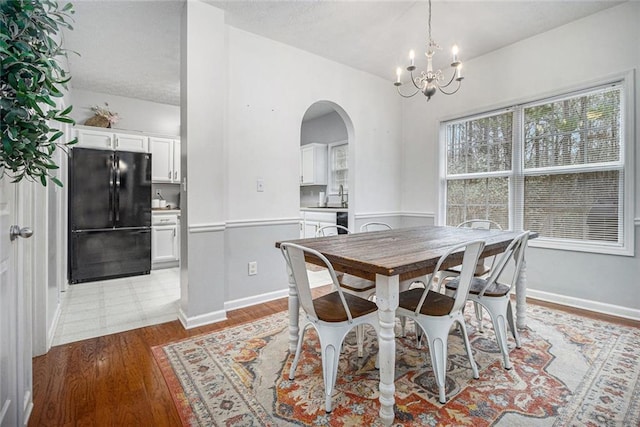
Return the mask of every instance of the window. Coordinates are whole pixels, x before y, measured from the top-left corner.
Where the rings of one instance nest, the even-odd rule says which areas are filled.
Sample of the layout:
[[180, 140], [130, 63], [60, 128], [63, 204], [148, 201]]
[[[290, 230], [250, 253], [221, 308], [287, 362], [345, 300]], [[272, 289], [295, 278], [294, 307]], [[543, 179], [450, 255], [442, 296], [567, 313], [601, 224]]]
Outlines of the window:
[[443, 184], [444, 218], [447, 225], [456, 225], [471, 218], [484, 218], [496, 221], [504, 228], [526, 229], [538, 232], [540, 237], [531, 245], [609, 253], [632, 254], [633, 237], [632, 206], [633, 183], [630, 177], [631, 147], [625, 145], [626, 137], [625, 123], [631, 116], [625, 103], [625, 78], [617, 82], [581, 91], [443, 123], [441, 130], [445, 155], [443, 162], [444, 177]]
[[329, 144], [329, 192], [333, 194], [338, 194], [341, 184], [345, 193], [349, 192], [348, 191], [348, 143], [346, 142], [341, 142]]

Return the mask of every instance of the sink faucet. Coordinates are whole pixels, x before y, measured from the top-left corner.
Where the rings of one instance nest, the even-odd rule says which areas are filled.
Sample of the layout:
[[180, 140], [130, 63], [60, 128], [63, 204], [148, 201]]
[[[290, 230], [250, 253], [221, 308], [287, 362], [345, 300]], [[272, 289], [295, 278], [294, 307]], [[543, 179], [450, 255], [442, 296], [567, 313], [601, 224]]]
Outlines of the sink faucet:
[[347, 206], [347, 201], [345, 201], [344, 196], [345, 196], [344, 192], [344, 188], [342, 184], [340, 184], [339, 189], [339, 194], [342, 208], [346, 208]]

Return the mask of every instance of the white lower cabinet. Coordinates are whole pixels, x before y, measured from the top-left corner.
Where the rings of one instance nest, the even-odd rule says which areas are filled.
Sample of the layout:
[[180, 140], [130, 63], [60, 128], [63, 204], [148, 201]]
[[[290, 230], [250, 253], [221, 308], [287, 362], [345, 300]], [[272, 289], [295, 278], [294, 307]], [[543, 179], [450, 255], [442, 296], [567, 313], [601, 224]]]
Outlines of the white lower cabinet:
[[[316, 233], [319, 228], [330, 225], [336, 225], [336, 212], [315, 212], [301, 211], [300, 215], [302, 219], [301, 226], [301, 238], [309, 238], [316, 237]], [[327, 230], [325, 235], [330, 235], [335, 234], [335, 230]]]
[[152, 215], [152, 268], [158, 268], [176, 266], [179, 262], [180, 257], [179, 230], [179, 219], [177, 213], [154, 212]]

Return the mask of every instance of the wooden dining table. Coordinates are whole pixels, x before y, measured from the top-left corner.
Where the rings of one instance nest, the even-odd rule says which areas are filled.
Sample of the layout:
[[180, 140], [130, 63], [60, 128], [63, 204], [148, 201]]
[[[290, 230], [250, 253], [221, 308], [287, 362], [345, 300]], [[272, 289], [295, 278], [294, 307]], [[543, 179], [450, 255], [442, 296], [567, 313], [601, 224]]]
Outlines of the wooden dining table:
[[[400, 288], [405, 288], [414, 280], [433, 273], [438, 259], [451, 247], [464, 242], [480, 239], [486, 242], [481, 259], [502, 253], [519, 232], [500, 230], [486, 230], [440, 226], [422, 226], [417, 227], [293, 240], [288, 241], [314, 249], [326, 257], [336, 271], [375, 281], [379, 321], [379, 360], [380, 376], [379, 395], [380, 407], [379, 416], [385, 425], [391, 425], [394, 419], [395, 335], [395, 313], [398, 303]], [[299, 331], [299, 305], [295, 284], [289, 274], [289, 350], [295, 354]], [[516, 324], [518, 328], [525, 328], [526, 286], [525, 262], [516, 284]], [[463, 252], [451, 256], [443, 269], [461, 264]], [[314, 264], [323, 265], [317, 258], [309, 257], [307, 261]], [[276, 242], [277, 248], [284, 242]]]

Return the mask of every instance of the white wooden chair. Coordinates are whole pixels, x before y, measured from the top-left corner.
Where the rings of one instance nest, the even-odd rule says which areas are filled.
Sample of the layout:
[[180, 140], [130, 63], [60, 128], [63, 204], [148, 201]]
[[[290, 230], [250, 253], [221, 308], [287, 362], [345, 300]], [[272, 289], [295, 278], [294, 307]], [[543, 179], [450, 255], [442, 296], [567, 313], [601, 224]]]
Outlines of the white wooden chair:
[[389, 224], [382, 222], [370, 222], [363, 224], [360, 228], [360, 232], [378, 231], [385, 230], [391, 230], [392, 228]]
[[[480, 305], [489, 312], [492, 322], [498, 345], [503, 356], [504, 369], [511, 369], [512, 365], [509, 358], [506, 330], [508, 324], [517, 346], [515, 347], [520, 348], [521, 344], [515, 323], [513, 309], [510, 297], [510, 293], [514, 286], [520, 272], [524, 255], [528, 242], [529, 232], [525, 231], [516, 237], [496, 262], [490, 276], [486, 278], [474, 277], [468, 295], [468, 300]], [[451, 295], [460, 289], [460, 282], [457, 278], [445, 283], [446, 292]], [[508, 281], [499, 281], [503, 273], [507, 274]], [[506, 267], [513, 261], [513, 268], [507, 272]]]
[[[317, 332], [320, 341], [324, 384], [325, 388], [325, 412], [331, 412], [332, 406], [331, 398], [336, 380], [341, 345], [347, 333], [354, 327], [369, 324], [378, 332], [378, 322], [377, 307], [374, 302], [342, 291], [331, 263], [321, 254], [315, 250], [291, 243], [282, 243], [281, 249], [296, 287], [300, 304], [306, 315], [306, 322], [301, 329], [295, 356], [290, 369], [289, 378], [293, 381], [300, 355], [304, 334], [308, 326], [312, 326]], [[306, 268], [305, 255], [309, 255], [321, 260], [329, 271], [334, 289], [332, 293], [313, 299], [309, 283], [308, 273]]]
[[484, 241], [473, 241], [454, 246], [438, 260], [434, 273], [440, 271], [443, 263], [451, 256], [460, 257], [460, 251], [465, 250], [462, 259], [462, 269], [458, 280], [459, 286], [455, 296], [450, 296], [431, 290], [432, 279], [435, 275], [431, 275], [428, 284], [424, 289], [418, 288], [399, 293], [399, 305], [395, 315], [410, 317], [421, 329], [427, 337], [432, 365], [434, 374], [439, 391], [439, 402], [446, 403], [445, 389], [448, 337], [451, 327], [457, 323], [464, 341], [474, 378], [479, 378], [478, 369], [473, 356], [464, 320], [463, 311], [472, 279], [475, 266], [484, 247]]

